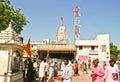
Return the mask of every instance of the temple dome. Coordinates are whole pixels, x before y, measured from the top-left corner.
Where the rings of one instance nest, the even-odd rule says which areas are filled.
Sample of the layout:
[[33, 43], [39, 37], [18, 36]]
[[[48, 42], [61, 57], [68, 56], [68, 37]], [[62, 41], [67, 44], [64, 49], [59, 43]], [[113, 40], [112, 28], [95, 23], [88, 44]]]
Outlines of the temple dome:
[[17, 33], [13, 30], [12, 25], [10, 22], [8, 27], [9, 28], [7, 28], [4, 30], [0, 32], [0, 43], [21, 43], [20, 40], [20, 38]]
[[59, 44], [68, 44], [68, 39], [66, 30], [64, 24], [61, 24], [59, 28], [58, 29], [57, 33], [56, 34], [56, 39]]

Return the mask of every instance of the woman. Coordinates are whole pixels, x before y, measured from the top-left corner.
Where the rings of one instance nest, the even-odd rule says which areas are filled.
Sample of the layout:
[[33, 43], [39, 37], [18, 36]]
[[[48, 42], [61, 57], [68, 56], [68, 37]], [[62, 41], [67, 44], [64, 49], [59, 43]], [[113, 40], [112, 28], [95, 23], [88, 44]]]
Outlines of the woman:
[[76, 60], [74, 67], [74, 76], [75, 76], [79, 75], [78, 70], [78, 64]]
[[103, 80], [104, 72], [102, 67], [98, 65], [99, 61], [98, 59], [94, 59], [93, 61], [93, 65], [94, 65], [92, 69], [92, 75], [91, 73], [92, 81], [93, 82], [103, 82]]

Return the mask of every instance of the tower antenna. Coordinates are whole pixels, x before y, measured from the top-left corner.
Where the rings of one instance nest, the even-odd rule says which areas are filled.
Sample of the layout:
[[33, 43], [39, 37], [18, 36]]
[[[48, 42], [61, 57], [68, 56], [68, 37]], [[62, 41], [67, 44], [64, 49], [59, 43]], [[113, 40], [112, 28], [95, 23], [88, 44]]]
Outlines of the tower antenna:
[[77, 5], [74, 9], [74, 28], [75, 36], [75, 40], [79, 40], [80, 30], [80, 16], [81, 16], [79, 12], [80, 11], [80, 7], [78, 6]]

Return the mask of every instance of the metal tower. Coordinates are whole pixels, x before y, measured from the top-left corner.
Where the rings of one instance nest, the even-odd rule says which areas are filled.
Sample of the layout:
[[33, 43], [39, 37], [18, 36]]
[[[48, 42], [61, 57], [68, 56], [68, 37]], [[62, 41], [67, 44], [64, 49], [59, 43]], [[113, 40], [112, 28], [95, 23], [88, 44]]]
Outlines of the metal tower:
[[74, 28], [75, 36], [75, 40], [79, 40], [80, 30], [80, 16], [81, 16], [79, 12], [80, 11], [80, 7], [78, 6], [76, 6], [73, 11], [74, 11]]

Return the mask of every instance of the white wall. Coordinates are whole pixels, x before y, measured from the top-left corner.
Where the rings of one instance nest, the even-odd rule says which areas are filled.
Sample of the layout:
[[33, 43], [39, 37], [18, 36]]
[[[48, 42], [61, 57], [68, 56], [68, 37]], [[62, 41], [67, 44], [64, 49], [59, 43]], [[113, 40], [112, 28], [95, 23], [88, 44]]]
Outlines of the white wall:
[[8, 51], [6, 50], [0, 50], [0, 82], [4, 82], [5, 79], [4, 74], [7, 73], [8, 61]]
[[[77, 55], [76, 59], [77, 58], [81, 55], [87, 56], [92, 58], [91, 59], [92, 61], [94, 58], [98, 58], [99, 60], [103, 62], [104, 61], [109, 61], [110, 58], [110, 54], [109, 39], [109, 35], [107, 34], [100, 34], [102, 35], [97, 35], [96, 39], [94, 40], [77, 40], [76, 39], [75, 44], [77, 47], [76, 57]], [[96, 55], [89, 55], [91, 50], [91, 46], [95, 46], [95, 50], [94, 50], [90, 53], [99, 53]], [[106, 52], [102, 52], [102, 45], [106, 45]], [[79, 50], [79, 46], [82, 46], [83, 47], [82, 50]], [[107, 58], [108, 56], [109, 58]]]
[[0, 50], [0, 75], [4, 75], [4, 73], [7, 73], [8, 61], [8, 51], [6, 50], [2, 50], [4, 51]]

